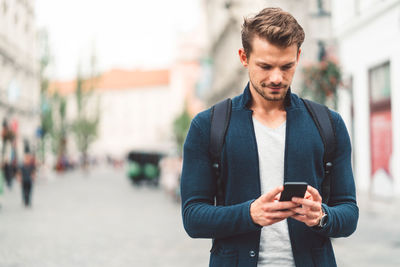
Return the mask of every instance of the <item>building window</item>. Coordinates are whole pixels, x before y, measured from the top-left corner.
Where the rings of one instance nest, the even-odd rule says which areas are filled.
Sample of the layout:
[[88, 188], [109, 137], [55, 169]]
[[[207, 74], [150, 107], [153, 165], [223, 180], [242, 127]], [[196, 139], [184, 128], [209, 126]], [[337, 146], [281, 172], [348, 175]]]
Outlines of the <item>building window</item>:
[[369, 70], [370, 90], [371, 104], [378, 104], [390, 100], [390, 93], [391, 89], [390, 82], [390, 64], [391, 63], [387, 62], [383, 64], [373, 68]]
[[324, 16], [329, 14], [326, 10], [324, 6], [324, 1], [322, 0], [317, 0], [317, 11], [318, 9], [317, 14], [320, 16]]

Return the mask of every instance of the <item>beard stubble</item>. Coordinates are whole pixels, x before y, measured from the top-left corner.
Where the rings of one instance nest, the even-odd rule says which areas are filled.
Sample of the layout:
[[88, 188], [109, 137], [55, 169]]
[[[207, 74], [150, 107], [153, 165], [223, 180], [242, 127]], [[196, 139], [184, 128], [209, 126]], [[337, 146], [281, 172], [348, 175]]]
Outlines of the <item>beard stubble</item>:
[[[253, 87], [258, 94], [266, 100], [269, 101], [280, 101], [284, 100], [285, 97], [288, 89], [281, 85], [279, 87], [281, 87], [284, 92], [282, 95], [281, 92], [273, 92], [271, 93], [277, 96], [275, 97], [268, 96], [263, 90], [262, 90], [252, 82], [250, 81]], [[268, 88], [268, 86], [264, 83], [263, 82], [260, 86], [264, 88]], [[277, 87], [279, 86], [270, 86], [273, 87]]]

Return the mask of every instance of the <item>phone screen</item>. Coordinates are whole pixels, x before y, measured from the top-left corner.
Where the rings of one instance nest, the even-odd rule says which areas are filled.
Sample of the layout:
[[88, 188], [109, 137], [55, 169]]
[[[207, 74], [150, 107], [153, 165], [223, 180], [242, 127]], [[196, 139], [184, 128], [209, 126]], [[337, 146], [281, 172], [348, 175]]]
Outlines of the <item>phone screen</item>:
[[304, 182], [286, 182], [284, 185], [284, 190], [281, 194], [280, 200], [278, 201], [292, 201], [290, 200], [294, 197], [297, 197], [304, 198], [307, 188], [308, 184]]

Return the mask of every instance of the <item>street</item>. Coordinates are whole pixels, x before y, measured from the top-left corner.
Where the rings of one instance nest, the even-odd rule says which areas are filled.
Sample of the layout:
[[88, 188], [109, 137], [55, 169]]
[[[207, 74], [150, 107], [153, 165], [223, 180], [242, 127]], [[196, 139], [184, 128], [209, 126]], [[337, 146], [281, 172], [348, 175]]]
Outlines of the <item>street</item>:
[[[17, 267], [116, 266], [120, 267], [133, 266], [199, 267], [208, 265], [210, 240], [192, 239], [187, 236], [183, 229], [180, 212], [180, 206], [164, 193], [161, 189], [144, 187], [138, 188], [132, 186], [122, 170], [102, 168], [92, 170], [88, 175], [80, 171], [54, 176], [49, 174], [46, 178], [40, 178], [35, 185], [33, 195], [33, 208], [23, 208], [19, 184], [14, 184], [12, 191], [5, 190], [0, 211], [0, 267]], [[400, 252], [399, 202], [370, 201], [365, 195], [359, 197], [360, 215], [359, 225], [355, 234], [349, 238], [333, 239], [338, 266], [400, 266], [400, 260], [397, 256]]]
[[148, 188], [133, 188], [123, 172], [103, 168], [99, 170], [94, 170], [86, 178], [80, 170], [47, 180], [39, 180], [33, 190], [33, 207], [26, 209], [22, 206], [19, 184], [14, 184], [13, 192], [6, 192], [0, 212], [0, 267], [69, 267], [74, 266], [87, 267], [105, 266], [109, 267], [142, 266], [184, 266], [199, 267], [208, 265], [210, 240], [192, 240], [185, 234], [182, 224], [179, 205], [175, 203], [160, 190]]
[[338, 266], [383, 266], [387, 267], [392, 266], [400, 266], [400, 224], [398, 223], [400, 219], [400, 203], [399, 199], [395, 200], [371, 198], [364, 194], [358, 194], [358, 204], [360, 213], [357, 230], [354, 234], [347, 238], [343, 238], [333, 239], [333, 243], [334, 247]]

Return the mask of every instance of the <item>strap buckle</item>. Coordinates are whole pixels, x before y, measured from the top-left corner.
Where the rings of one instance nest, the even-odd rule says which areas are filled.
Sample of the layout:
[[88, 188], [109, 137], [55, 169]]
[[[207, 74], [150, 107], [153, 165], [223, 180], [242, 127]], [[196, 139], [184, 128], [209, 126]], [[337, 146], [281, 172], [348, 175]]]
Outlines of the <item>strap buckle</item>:
[[330, 162], [326, 162], [325, 165], [325, 174], [330, 174], [331, 170], [333, 166], [334, 165]]
[[216, 162], [212, 164], [212, 166], [214, 170], [217, 177], [221, 176], [220, 175], [220, 164]]

